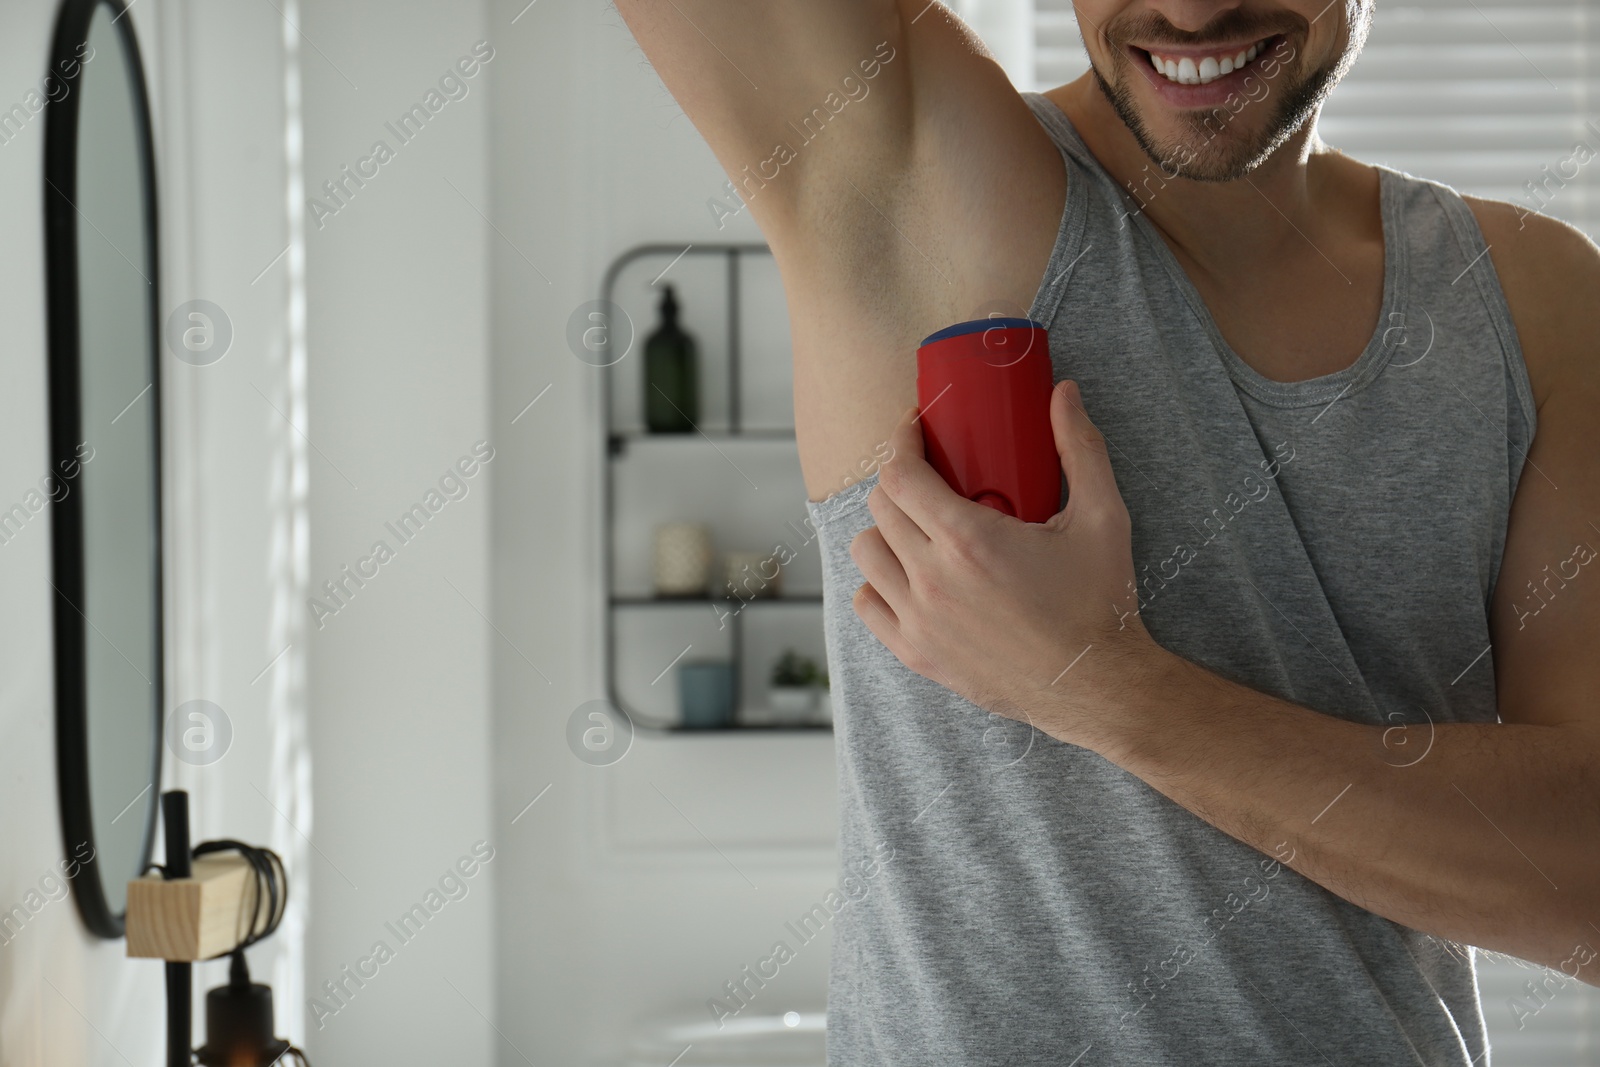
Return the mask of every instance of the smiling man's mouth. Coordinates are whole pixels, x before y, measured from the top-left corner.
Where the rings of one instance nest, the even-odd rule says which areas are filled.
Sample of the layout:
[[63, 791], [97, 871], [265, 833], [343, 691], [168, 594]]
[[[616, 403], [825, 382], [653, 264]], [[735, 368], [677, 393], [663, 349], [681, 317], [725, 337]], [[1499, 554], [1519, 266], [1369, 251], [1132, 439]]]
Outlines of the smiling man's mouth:
[[1251, 65], [1262, 52], [1266, 50], [1279, 35], [1271, 35], [1246, 46], [1232, 51], [1217, 48], [1209, 49], [1170, 49], [1159, 46], [1149, 50], [1132, 45], [1134, 53], [1142, 53], [1155, 71], [1174, 84], [1189, 85], [1204, 85]]

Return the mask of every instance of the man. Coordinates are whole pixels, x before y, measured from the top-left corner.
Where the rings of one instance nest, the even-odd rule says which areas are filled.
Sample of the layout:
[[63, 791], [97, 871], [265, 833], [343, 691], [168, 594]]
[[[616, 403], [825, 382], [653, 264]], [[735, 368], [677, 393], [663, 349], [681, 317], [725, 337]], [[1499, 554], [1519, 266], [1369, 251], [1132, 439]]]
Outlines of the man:
[[[791, 305], [799, 450], [823, 556], [839, 761], [843, 866], [873, 873], [836, 923], [829, 1005], [829, 1059], [838, 1064], [1481, 1064], [1488, 1050], [1468, 944], [1504, 952], [1600, 983], [1600, 662], [1591, 645], [1600, 628], [1600, 473], [1596, 473], [1600, 251], [1563, 224], [1347, 158], [1316, 137], [1319, 104], [1360, 52], [1371, 0], [1078, 0], [1091, 74], [1044, 94], [1019, 94], [962, 24], [928, 0], [616, 0], [643, 49], [722, 163], [773, 247]], [[1045, 324], [1058, 380], [1050, 409], [1068, 500], [1051, 522], [1031, 526], [957, 496], [922, 459], [914, 403], [915, 347], [938, 328], [999, 313]]]

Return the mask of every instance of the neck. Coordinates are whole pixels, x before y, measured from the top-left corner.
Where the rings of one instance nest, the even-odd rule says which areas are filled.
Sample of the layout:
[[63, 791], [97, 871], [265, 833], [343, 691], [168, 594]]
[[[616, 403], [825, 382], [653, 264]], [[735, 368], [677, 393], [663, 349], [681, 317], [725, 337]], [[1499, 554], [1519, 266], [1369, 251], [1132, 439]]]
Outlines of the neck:
[[1070, 117], [1081, 138], [1110, 175], [1144, 207], [1136, 210], [1193, 263], [1222, 277], [1234, 273], [1241, 248], [1252, 249], [1258, 262], [1278, 259], [1282, 253], [1300, 251], [1341, 214], [1329, 187], [1327, 161], [1335, 157], [1317, 137], [1315, 115], [1249, 174], [1229, 182], [1203, 182], [1172, 175], [1174, 168], [1170, 163], [1164, 173], [1151, 160], [1089, 74], [1049, 93]]

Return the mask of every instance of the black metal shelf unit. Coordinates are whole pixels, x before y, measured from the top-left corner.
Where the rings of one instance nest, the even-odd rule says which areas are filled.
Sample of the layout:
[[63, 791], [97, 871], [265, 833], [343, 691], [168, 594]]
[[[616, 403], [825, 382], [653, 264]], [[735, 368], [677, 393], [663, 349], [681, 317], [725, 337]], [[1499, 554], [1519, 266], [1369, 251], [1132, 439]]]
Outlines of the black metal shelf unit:
[[[683, 434], [659, 434], [613, 429], [612, 377], [608, 372], [601, 375], [602, 424], [605, 432], [603, 509], [604, 542], [601, 565], [604, 595], [606, 688], [609, 701], [629, 716], [636, 726], [669, 733], [720, 734], [745, 731], [810, 733], [831, 730], [831, 723], [747, 723], [740, 720], [743, 666], [743, 616], [747, 607], [822, 603], [820, 593], [759, 598], [743, 602], [744, 607], [730, 613], [730, 655], [734, 670], [735, 720], [727, 726], [686, 728], [677, 723], [656, 721], [626, 706], [616, 687], [616, 614], [619, 609], [650, 607], [682, 607], [697, 604], [715, 605], [721, 598], [653, 597], [619, 594], [615, 591], [613, 569], [616, 512], [614, 464], [627, 456], [629, 443], [647, 440], [654, 442], [765, 440], [794, 440], [794, 430], [746, 429], [742, 426], [740, 403], [740, 269], [743, 256], [772, 255], [769, 246], [757, 243], [713, 243], [688, 246], [649, 244], [635, 246], [612, 261], [602, 278], [601, 312], [609, 317], [619, 275], [631, 262], [650, 256], [703, 256], [724, 256], [727, 263], [728, 429]], [[600, 348], [605, 357], [598, 364], [609, 370], [621, 357], [608, 352], [612, 331], [608, 321]], [[629, 344], [637, 345], [636, 331], [630, 331]]]

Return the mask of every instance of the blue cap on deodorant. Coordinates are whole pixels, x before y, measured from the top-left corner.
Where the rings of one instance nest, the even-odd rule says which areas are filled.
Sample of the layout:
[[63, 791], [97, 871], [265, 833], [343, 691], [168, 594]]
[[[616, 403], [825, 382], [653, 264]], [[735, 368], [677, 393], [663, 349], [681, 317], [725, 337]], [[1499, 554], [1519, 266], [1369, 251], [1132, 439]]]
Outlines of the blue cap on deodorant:
[[955, 336], [997, 328], [1029, 328], [1046, 329], [1042, 323], [1026, 318], [996, 318], [973, 320], [955, 324], [940, 330], [928, 336], [920, 343], [923, 346]]

